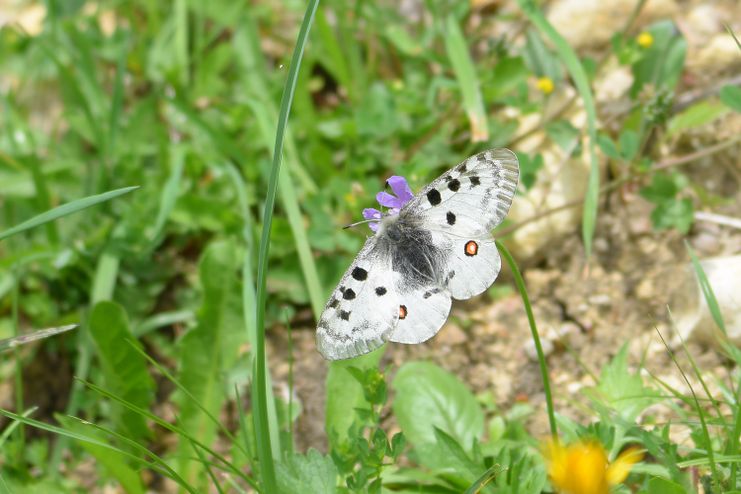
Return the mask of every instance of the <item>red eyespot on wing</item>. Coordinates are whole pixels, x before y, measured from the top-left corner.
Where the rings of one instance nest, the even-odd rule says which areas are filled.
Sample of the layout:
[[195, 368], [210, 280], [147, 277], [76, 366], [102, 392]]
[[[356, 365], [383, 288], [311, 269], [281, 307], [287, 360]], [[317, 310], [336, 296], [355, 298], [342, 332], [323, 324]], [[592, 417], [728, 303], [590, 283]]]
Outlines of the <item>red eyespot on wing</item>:
[[473, 256], [477, 255], [478, 251], [478, 245], [475, 241], [471, 240], [465, 244], [464, 251], [466, 256]]
[[402, 320], [406, 318], [407, 314], [407, 309], [405, 305], [400, 305], [399, 308], [399, 319]]

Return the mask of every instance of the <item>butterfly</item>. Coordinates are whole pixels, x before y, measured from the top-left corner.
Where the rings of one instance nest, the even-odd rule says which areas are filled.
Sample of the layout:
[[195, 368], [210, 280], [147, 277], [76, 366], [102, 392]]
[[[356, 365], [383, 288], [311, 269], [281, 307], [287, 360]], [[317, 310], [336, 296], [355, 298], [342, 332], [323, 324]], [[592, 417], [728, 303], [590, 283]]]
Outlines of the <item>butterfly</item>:
[[500, 270], [501, 260], [490, 231], [503, 221], [509, 210], [519, 180], [519, 168], [517, 156], [507, 149], [493, 149], [476, 154], [445, 173], [413, 196], [403, 177], [391, 177], [388, 181], [398, 198], [382, 191], [377, 197], [379, 203], [392, 208], [384, 214], [374, 209], [365, 209], [364, 214], [375, 234], [368, 239], [330, 297], [319, 320], [316, 337], [318, 351], [328, 360], [347, 359], [370, 352], [388, 341], [409, 344], [421, 343], [434, 336], [444, 324], [449, 314], [452, 301], [468, 299], [485, 291], [495, 280]]

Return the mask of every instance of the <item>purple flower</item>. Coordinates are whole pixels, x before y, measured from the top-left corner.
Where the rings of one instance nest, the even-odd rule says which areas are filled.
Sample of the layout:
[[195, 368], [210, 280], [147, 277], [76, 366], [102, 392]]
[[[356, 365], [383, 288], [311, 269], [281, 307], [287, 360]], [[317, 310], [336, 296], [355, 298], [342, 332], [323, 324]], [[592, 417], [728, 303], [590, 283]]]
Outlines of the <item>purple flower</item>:
[[[378, 193], [376, 196], [378, 203], [382, 206], [390, 208], [388, 212], [389, 215], [394, 215], [399, 213], [400, 209], [414, 197], [408, 184], [405, 178], [400, 176], [392, 176], [386, 181], [395, 195], [390, 194], [384, 191]], [[380, 221], [383, 215], [381, 211], [373, 208], [367, 208], [363, 210], [363, 217], [368, 220], [376, 220], [369, 223], [371, 230], [376, 232], [380, 225]]]

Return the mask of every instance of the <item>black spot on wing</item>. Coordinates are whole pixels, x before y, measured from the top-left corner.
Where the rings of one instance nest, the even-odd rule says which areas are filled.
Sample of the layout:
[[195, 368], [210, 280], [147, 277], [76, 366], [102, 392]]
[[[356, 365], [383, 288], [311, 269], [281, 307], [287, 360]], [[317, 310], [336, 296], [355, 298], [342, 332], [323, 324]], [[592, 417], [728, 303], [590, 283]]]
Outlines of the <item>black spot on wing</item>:
[[459, 166], [458, 171], [461, 173], [465, 173], [467, 170], [467, 166], [466, 162], [464, 162]]
[[460, 186], [460, 181], [456, 179], [452, 180], [448, 182], [448, 187], [451, 191], [455, 192], [459, 190]]
[[351, 311], [346, 311], [342, 310], [341, 312], [340, 310], [340, 318], [346, 321], [349, 321]]
[[366, 280], [368, 275], [368, 271], [360, 267], [355, 267], [352, 272], [351, 274], [354, 279], [358, 281], [362, 281]]
[[456, 217], [455, 214], [450, 211], [448, 211], [446, 215], [446, 220], [449, 226], [450, 225], [454, 225], [456, 221]]
[[439, 191], [435, 189], [432, 189], [426, 193], [427, 197], [431, 205], [435, 206], [441, 203], [441, 196]]
[[354, 291], [351, 289], [346, 289], [343, 294], [343, 298], [346, 300], [350, 300], [354, 299], [356, 295]]
[[382, 296], [386, 294], [387, 293], [387, 289], [385, 287], [381, 286], [375, 288], [375, 292], [378, 296]]
[[331, 308], [337, 308], [339, 304], [339, 300], [333, 297], [332, 297], [328, 305]]
[[470, 178], [471, 186], [472, 188], [477, 186], [480, 185], [480, 181], [479, 177], [475, 176], [471, 176]]

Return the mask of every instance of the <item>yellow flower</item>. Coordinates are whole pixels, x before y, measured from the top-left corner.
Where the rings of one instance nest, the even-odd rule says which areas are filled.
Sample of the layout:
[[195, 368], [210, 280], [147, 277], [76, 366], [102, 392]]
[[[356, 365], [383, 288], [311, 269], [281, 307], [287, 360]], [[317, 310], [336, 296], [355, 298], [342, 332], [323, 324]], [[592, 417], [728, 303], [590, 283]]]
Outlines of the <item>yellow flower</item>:
[[611, 486], [621, 483], [627, 476], [633, 465], [642, 459], [643, 455], [641, 450], [631, 447], [619, 455], [612, 464], [608, 462], [607, 455], [602, 445], [595, 441], [584, 441], [565, 446], [561, 445], [558, 441], [550, 441], [543, 447], [543, 452], [548, 464], [548, 473], [552, 484], [556, 491], [562, 494], [608, 494]]
[[649, 33], [647, 32], [643, 32], [637, 36], [637, 44], [643, 48], [648, 48], [653, 44], [654, 40], [653, 36]]
[[537, 80], [536, 85], [539, 90], [545, 94], [549, 94], [553, 92], [554, 88], [554, 84], [553, 80], [548, 77], [542, 77]]

